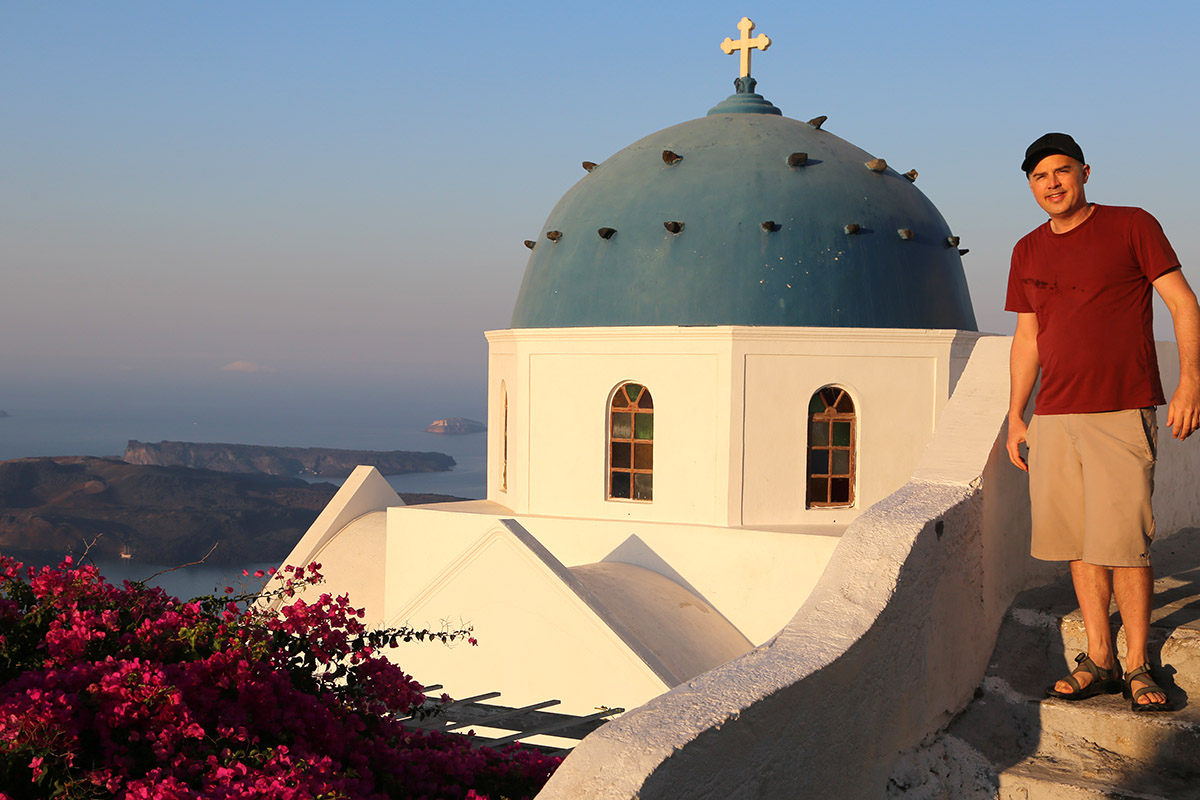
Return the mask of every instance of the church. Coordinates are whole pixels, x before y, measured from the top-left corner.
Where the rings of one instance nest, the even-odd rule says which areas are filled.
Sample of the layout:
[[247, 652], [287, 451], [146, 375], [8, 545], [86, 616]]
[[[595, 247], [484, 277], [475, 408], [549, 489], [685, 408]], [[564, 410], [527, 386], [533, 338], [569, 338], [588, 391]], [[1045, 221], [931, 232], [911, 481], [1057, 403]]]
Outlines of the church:
[[583, 175], [553, 209], [535, 240], [508, 330], [488, 331], [487, 499], [407, 507], [375, 470], [359, 467], [284, 563], [320, 562], [329, 582], [320, 591], [347, 592], [375, 626], [472, 627], [479, 646], [412, 645], [394, 656], [420, 680], [440, 682], [456, 698], [497, 690], [509, 706], [558, 698], [565, 713], [589, 714], [598, 707], [634, 708], [771, 640], [805, 604], [848, 525], [911, 478], [979, 338], [956, 235], [908, 173], [824, 129], [825, 118], [793, 120], [756, 91], [750, 53], [771, 43], [747, 18], [721, 48], [741, 61], [734, 93], [699, 117], [647, 135], [599, 163], [583, 162]]
[[[539, 794], [540, 799], [888, 797], [901, 784], [920, 797], [968, 797], [995, 787], [982, 754], [937, 735], [970, 703], [1015, 709], [1030, 740], [1057, 740], [1080, 723], [988, 674], [1003, 621], [1019, 591], [1051, 580], [1063, 567], [1029, 558], [1029, 483], [1006, 457], [1009, 338], [978, 333], [956, 234], [916, 185], [917, 173], [826, 132], [824, 116], [792, 120], [756, 90], [750, 55], [772, 44], [744, 17], [720, 50], [740, 58], [734, 93], [697, 118], [651, 133], [601, 162], [583, 161], [583, 175], [552, 209], [531, 250], [509, 329], [488, 332], [487, 497], [482, 500], [407, 507], [375, 469], [358, 467], [284, 563], [320, 562], [329, 581], [315, 592], [348, 593], [373, 625], [473, 629], [479, 646], [411, 645], [391, 654], [409, 672], [459, 698], [495, 692], [511, 707], [557, 700], [568, 715], [626, 709], [580, 741]], [[1159, 539], [1194, 525], [1200, 514], [1200, 452], [1160, 436], [1154, 502]], [[1179, 381], [1175, 342], [1156, 343], [1164, 385]], [[1020, 623], [1061, 632], [1064, 621], [1033, 610]], [[1103, 720], [1113, 748], [1130, 733]], [[1046, 646], [1067, 662], [1065, 633]]]

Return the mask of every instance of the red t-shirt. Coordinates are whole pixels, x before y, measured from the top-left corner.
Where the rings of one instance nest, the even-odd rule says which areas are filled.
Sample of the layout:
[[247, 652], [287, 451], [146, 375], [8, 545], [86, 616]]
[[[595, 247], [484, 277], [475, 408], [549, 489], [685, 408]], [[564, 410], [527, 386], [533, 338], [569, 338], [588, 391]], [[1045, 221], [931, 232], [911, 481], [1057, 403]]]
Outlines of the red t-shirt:
[[1049, 220], [1021, 239], [1013, 249], [1005, 310], [1038, 315], [1037, 349], [1041, 370], [1041, 386], [1037, 396], [1035, 414], [1092, 413], [1153, 406], [1165, 403], [1156, 357], [1152, 327], [1151, 282], [1180, 264], [1157, 219], [1140, 208], [1094, 205], [1092, 215], [1077, 227], [1061, 235], [1051, 232]]

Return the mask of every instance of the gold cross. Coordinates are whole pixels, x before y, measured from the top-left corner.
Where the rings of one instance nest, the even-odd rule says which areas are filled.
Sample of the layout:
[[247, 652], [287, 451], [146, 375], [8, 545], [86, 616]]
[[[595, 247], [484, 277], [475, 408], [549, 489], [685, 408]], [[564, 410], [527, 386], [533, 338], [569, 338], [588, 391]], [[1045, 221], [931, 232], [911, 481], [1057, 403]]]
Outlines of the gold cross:
[[751, 49], [756, 48], [765, 51], [771, 45], [771, 40], [763, 33], [751, 39], [750, 32], [754, 30], [755, 24], [747, 17], [743, 17], [737, 26], [740, 32], [740, 39], [735, 41], [728, 37], [721, 43], [720, 47], [725, 54], [731, 54], [736, 50], [740, 50], [740, 77], [750, 77]]

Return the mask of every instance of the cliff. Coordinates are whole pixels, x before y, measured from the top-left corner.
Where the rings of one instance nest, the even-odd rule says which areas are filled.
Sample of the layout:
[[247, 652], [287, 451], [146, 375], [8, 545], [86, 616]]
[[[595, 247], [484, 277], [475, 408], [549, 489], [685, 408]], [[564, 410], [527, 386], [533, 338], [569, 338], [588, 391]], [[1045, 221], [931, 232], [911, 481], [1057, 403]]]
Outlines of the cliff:
[[123, 458], [127, 463], [139, 465], [177, 466], [236, 473], [262, 473], [272, 475], [311, 475], [321, 477], [343, 477], [349, 475], [357, 465], [373, 466], [385, 475], [424, 472], [448, 471], [456, 465], [452, 456], [436, 452], [347, 450], [322, 448], [300, 448], [234, 444], [174, 442], [165, 441], [155, 444], [129, 440]]
[[[97, 540], [89, 555], [98, 558], [116, 558], [124, 550], [138, 562], [171, 565], [198, 560], [219, 542], [208, 563], [235, 564], [284, 559], [337, 490], [331, 483], [311, 484], [299, 478], [224, 473], [178, 467], [132, 465], [120, 460], [88, 457], [24, 458], [0, 462], [0, 552], [41, 564], [72, 552], [81, 553], [86, 543]], [[406, 504], [459, 500], [451, 496], [401, 493]]]
[[478, 433], [486, 430], [486, 426], [481, 422], [459, 417], [453, 417], [436, 420], [425, 429], [426, 432], [451, 435]]

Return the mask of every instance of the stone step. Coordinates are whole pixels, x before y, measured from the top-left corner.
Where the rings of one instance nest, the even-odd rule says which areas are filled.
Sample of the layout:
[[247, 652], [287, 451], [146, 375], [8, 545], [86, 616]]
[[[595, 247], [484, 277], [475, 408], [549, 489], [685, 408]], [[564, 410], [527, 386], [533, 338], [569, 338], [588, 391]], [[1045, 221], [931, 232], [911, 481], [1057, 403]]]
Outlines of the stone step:
[[1192, 705], [1171, 713], [1135, 713], [1120, 695], [1105, 695], [1074, 702], [1050, 698], [1034, 698], [1017, 691], [999, 677], [987, 677], [976, 699], [950, 727], [949, 732], [966, 742], [1000, 770], [1033, 758], [1049, 759], [1059, 764], [1072, 766], [1079, 774], [1122, 774], [1132, 776], [1161, 775], [1188, 778], [1200, 788], [1200, 712]]
[[1171, 781], [1159, 779], [1138, 783], [1136, 788], [1122, 788], [1114, 785], [1109, 776], [1084, 776], [1049, 759], [1031, 758], [1007, 769], [998, 776], [998, 788], [995, 796], [996, 800], [1195, 800], [1200, 797], [1193, 781]]
[[[1077, 610], [1068, 613], [1061, 619], [1051, 612], [1027, 607], [1013, 607], [1002, 626], [999, 641], [988, 671], [988, 676], [1004, 676], [1016, 690], [1033, 697], [1045, 697], [1045, 689], [1074, 669], [1076, 653], [1087, 651], [1086, 632]], [[1194, 621], [1175, 627], [1152, 625], [1149, 637], [1149, 654], [1155, 677], [1177, 708], [1187, 705], [1190, 697], [1200, 696], [1200, 633]], [[1116, 639], [1119, 655], [1125, 652], [1124, 631], [1119, 630]]]
[[[1005, 619], [986, 676], [973, 702], [943, 735], [989, 764], [996, 781], [997, 800], [1067, 800], [1099, 798], [1138, 800], [1200, 800], [1200, 704], [1189, 703], [1200, 689], [1200, 530], [1190, 529], [1156, 543], [1153, 551], [1157, 577], [1149, 648], [1156, 675], [1178, 710], [1159, 714], [1134, 713], [1122, 695], [1106, 695], [1075, 702], [1046, 697], [1045, 688], [1074, 667], [1074, 654], [1086, 649], [1086, 637], [1069, 577], [1019, 595]], [[1123, 631], [1117, 631], [1118, 653], [1125, 653]], [[1113, 606], [1114, 630], [1120, 622]]]
[[1134, 714], [1119, 696], [1093, 698], [1075, 703], [1057, 700], [1035, 701], [1022, 696], [993, 679], [968, 710], [953, 723], [947, 734], [959, 739], [990, 764], [998, 784], [997, 800], [1067, 800], [1099, 798], [1119, 798], [1131, 800], [1200, 800], [1200, 720], [1164, 714]]
[[[1186, 705], [1188, 696], [1200, 692], [1200, 529], [1187, 529], [1154, 544], [1153, 553], [1157, 577], [1148, 648], [1155, 675], [1176, 705]], [[1087, 650], [1086, 633], [1068, 576], [1054, 583], [1022, 593], [1015, 601], [1004, 624], [988, 675], [1003, 675], [1015, 689], [1040, 697], [1048, 685], [1075, 667], [1075, 653]], [[1114, 602], [1111, 617], [1117, 640], [1118, 655], [1124, 657], [1125, 639]]]
[[[1136, 713], [1120, 694], [1099, 696], [1076, 702], [1046, 697], [1045, 689], [1075, 666], [1074, 654], [1086, 648], [1086, 638], [1069, 576], [1019, 595], [1005, 617], [985, 678], [968, 708], [938, 737], [907, 754], [897, 765], [888, 797], [905, 798], [943, 797], [1000, 800], [1200, 800], [1200, 702], [1190, 703], [1190, 697], [1200, 698], [1200, 529], [1187, 529], [1154, 544], [1155, 598], [1149, 651], [1155, 675], [1178, 710], [1167, 713]], [[1123, 632], [1118, 632], [1118, 654], [1125, 653]], [[1120, 620], [1113, 608], [1114, 630]]]
[[[1152, 623], [1148, 640], [1148, 649], [1156, 680], [1169, 690], [1174, 683], [1176, 702], [1200, 691], [1200, 631], [1195, 628], [1195, 621], [1188, 626], [1170, 627]], [[1087, 650], [1086, 632], [1080, 614], [1076, 610], [1064, 618], [1060, 627], [1065, 658], [1063, 675], [1075, 667], [1074, 658], [1076, 653]], [[1116, 643], [1119, 653], [1125, 653], [1125, 638], [1123, 628], [1117, 632]]]
[[[1195, 774], [1181, 774], [1118, 755], [1093, 744], [1057, 742], [1043, 751], [1030, 752], [1012, 740], [1037, 741], [1041, 738], [1013, 726], [1000, 714], [980, 714], [978, 704], [972, 707], [976, 717], [965, 724], [959, 722], [930, 742], [905, 754], [891, 775], [886, 796], [890, 800], [1110, 800], [1200, 800], [1200, 783]], [[991, 732], [991, 741], [981, 741], [980, 732]]]

